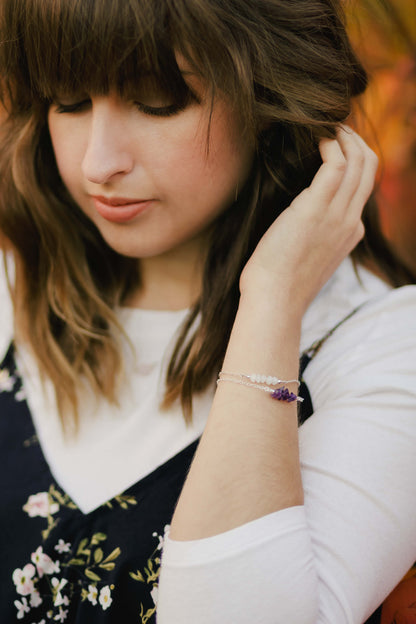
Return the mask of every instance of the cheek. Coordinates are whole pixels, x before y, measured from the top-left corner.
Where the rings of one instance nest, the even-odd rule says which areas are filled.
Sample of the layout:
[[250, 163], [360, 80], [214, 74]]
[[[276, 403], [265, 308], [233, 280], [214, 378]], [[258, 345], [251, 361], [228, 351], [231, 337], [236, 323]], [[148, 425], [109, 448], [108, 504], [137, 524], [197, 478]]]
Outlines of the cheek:
[[180, 176], [184, 192], [193, 191], [199, 194], [198, 202], [204, 201], [204, 193], [213, 198], [217, 197], [221, 204], [234, 198], [237, 189], [242, 186], [250, 171], [254, 156], [254, 147], [253, 143], [245, 139], [229, 113], [222, 109], [214, 111], [208, 135], [208, 123], [205, 121], [199, 124], [196, 129], [194, 124], [188, 132], [184, 131], [179, 133], [170, 153], [170, 165], [172, 172], [172, 181], [179, 182]]
[[204, 149], [205, 166], [204, 173], [207, 177], [208, 184], [212, 184], [216, 186], [220, 202], [223, 206], [232, 202], [244, 184], [250, 172], [254, 156], [254, 146], [240, 135], [234, 124], [225, 122], [232, 120], [221, 118], [217, 124], [213, 125], [210, 140], [210, 146], [208, 158]]
[[69, 128], [65, 122], [54, 121], [53, 116], [49, 118], [49, 131], [53, 150], [59, 173], [65, 185], [70, 189], [75, 183], [79, 175], [81, 168], [83, 149], [82, 140], [75, 128]]
[[210, 132], [210, 139], [208, 164], [216, 170], [217, 175], [223, 175], [230, 180], [232, 184], [240, 186], [245, 180], [249, 172], [254, 156], [254, 146], [253, 141], [248, 139], [243, 132], [241, 123], [238, 122], [235, 112], [228, 107], [225, 103], [220, 103], [215, 111], [212, 120]]

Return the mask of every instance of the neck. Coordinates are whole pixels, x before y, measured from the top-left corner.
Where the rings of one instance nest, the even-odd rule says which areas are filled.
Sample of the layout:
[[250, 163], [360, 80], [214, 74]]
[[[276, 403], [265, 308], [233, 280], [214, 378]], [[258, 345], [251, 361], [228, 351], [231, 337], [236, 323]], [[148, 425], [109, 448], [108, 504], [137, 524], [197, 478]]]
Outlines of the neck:
[[201, 291], [204, 254], [201, 241], [192, 241], [164, 254], [155, 257], [139, 259], [141, 281], [139, 289], [130, 295], [125, 304], [129, 307], [156, 310], [181, 310], [192, 306], [198, 298]]

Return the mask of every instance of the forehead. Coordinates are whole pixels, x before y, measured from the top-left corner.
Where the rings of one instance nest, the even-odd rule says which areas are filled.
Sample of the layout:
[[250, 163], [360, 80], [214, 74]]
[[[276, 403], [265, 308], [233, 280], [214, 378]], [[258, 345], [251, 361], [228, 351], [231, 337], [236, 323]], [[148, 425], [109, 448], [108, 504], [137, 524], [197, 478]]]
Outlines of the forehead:
[[[81, 0], [3, 0], [8, 6], [11, 19], [8, 29], [15, 29], [16, 37], [10, 36], [7, 45], [10, 57], [14, 60], [16, 83], [29, 90], [32, 100], [53, 98], [56, 93], [81, 92], [104, 93], [115, 89], [121, 92], [136, 88], [144, 76], [148, 80], [150, 76], [169, 90], [183, 88], [182, 72], [191, 72], [191, 56], [178, 49], [178, 37], [174, 34], [168, 9], [170, 3], [157, 0]], [[18, 11], [15, 7], [20, 3], [25, 11]], [[180, 54], [180, 70], [177, 61], [178, 50]]]
[[218, 8], [218, 1], [206, 0], [202, 3], [196, 0], [0, 0], [0, 72], [13, 110], [18, 113], [31, 110], [41, 103], [40, 114], [44, 114], [43, 104], [55, 99], [58, 94], [88, 93], [98, 95], [114, 91], [122, 95], [137, 92], [143, 78], [151, 75], [158, 85], [178, 100], [186, 93], [188, 77], [190, 82], [197, 76], [207, 94], [224, 96], [238, 108], [240, 115], [249, 122], [253, 119], [254, 95], [250, 60], [248, 56], [235, 50], [230, 54], [230, 38], [214, 13]]

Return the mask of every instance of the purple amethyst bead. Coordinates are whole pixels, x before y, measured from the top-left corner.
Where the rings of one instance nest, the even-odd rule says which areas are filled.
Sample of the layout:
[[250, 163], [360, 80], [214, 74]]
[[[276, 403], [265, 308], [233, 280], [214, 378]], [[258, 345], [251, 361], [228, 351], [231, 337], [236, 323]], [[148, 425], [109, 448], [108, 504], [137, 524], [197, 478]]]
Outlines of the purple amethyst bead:
[[296, 400], [298, 396], [291, 392], [287, 388], [283, 386], [283, 387], [276, 389], [271, 392], [271, 396], [273, 399], [280, 400], [288, 402], [292, 402]]

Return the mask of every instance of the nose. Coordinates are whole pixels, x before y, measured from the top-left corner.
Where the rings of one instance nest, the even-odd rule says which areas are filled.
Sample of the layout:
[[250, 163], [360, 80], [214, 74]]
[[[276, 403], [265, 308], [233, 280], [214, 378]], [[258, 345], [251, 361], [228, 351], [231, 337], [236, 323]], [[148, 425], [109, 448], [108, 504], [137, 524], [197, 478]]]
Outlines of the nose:
[[122, 105], [107, 97], [93, 99], [91, 110], [88, 139], [82, 163], [82, 171], [87, 180], [96, 184], [106, 184], [116, 176], [125, 175], [133, 169], [134, 163], [134, 157], [129, 145], [128, 116]]

